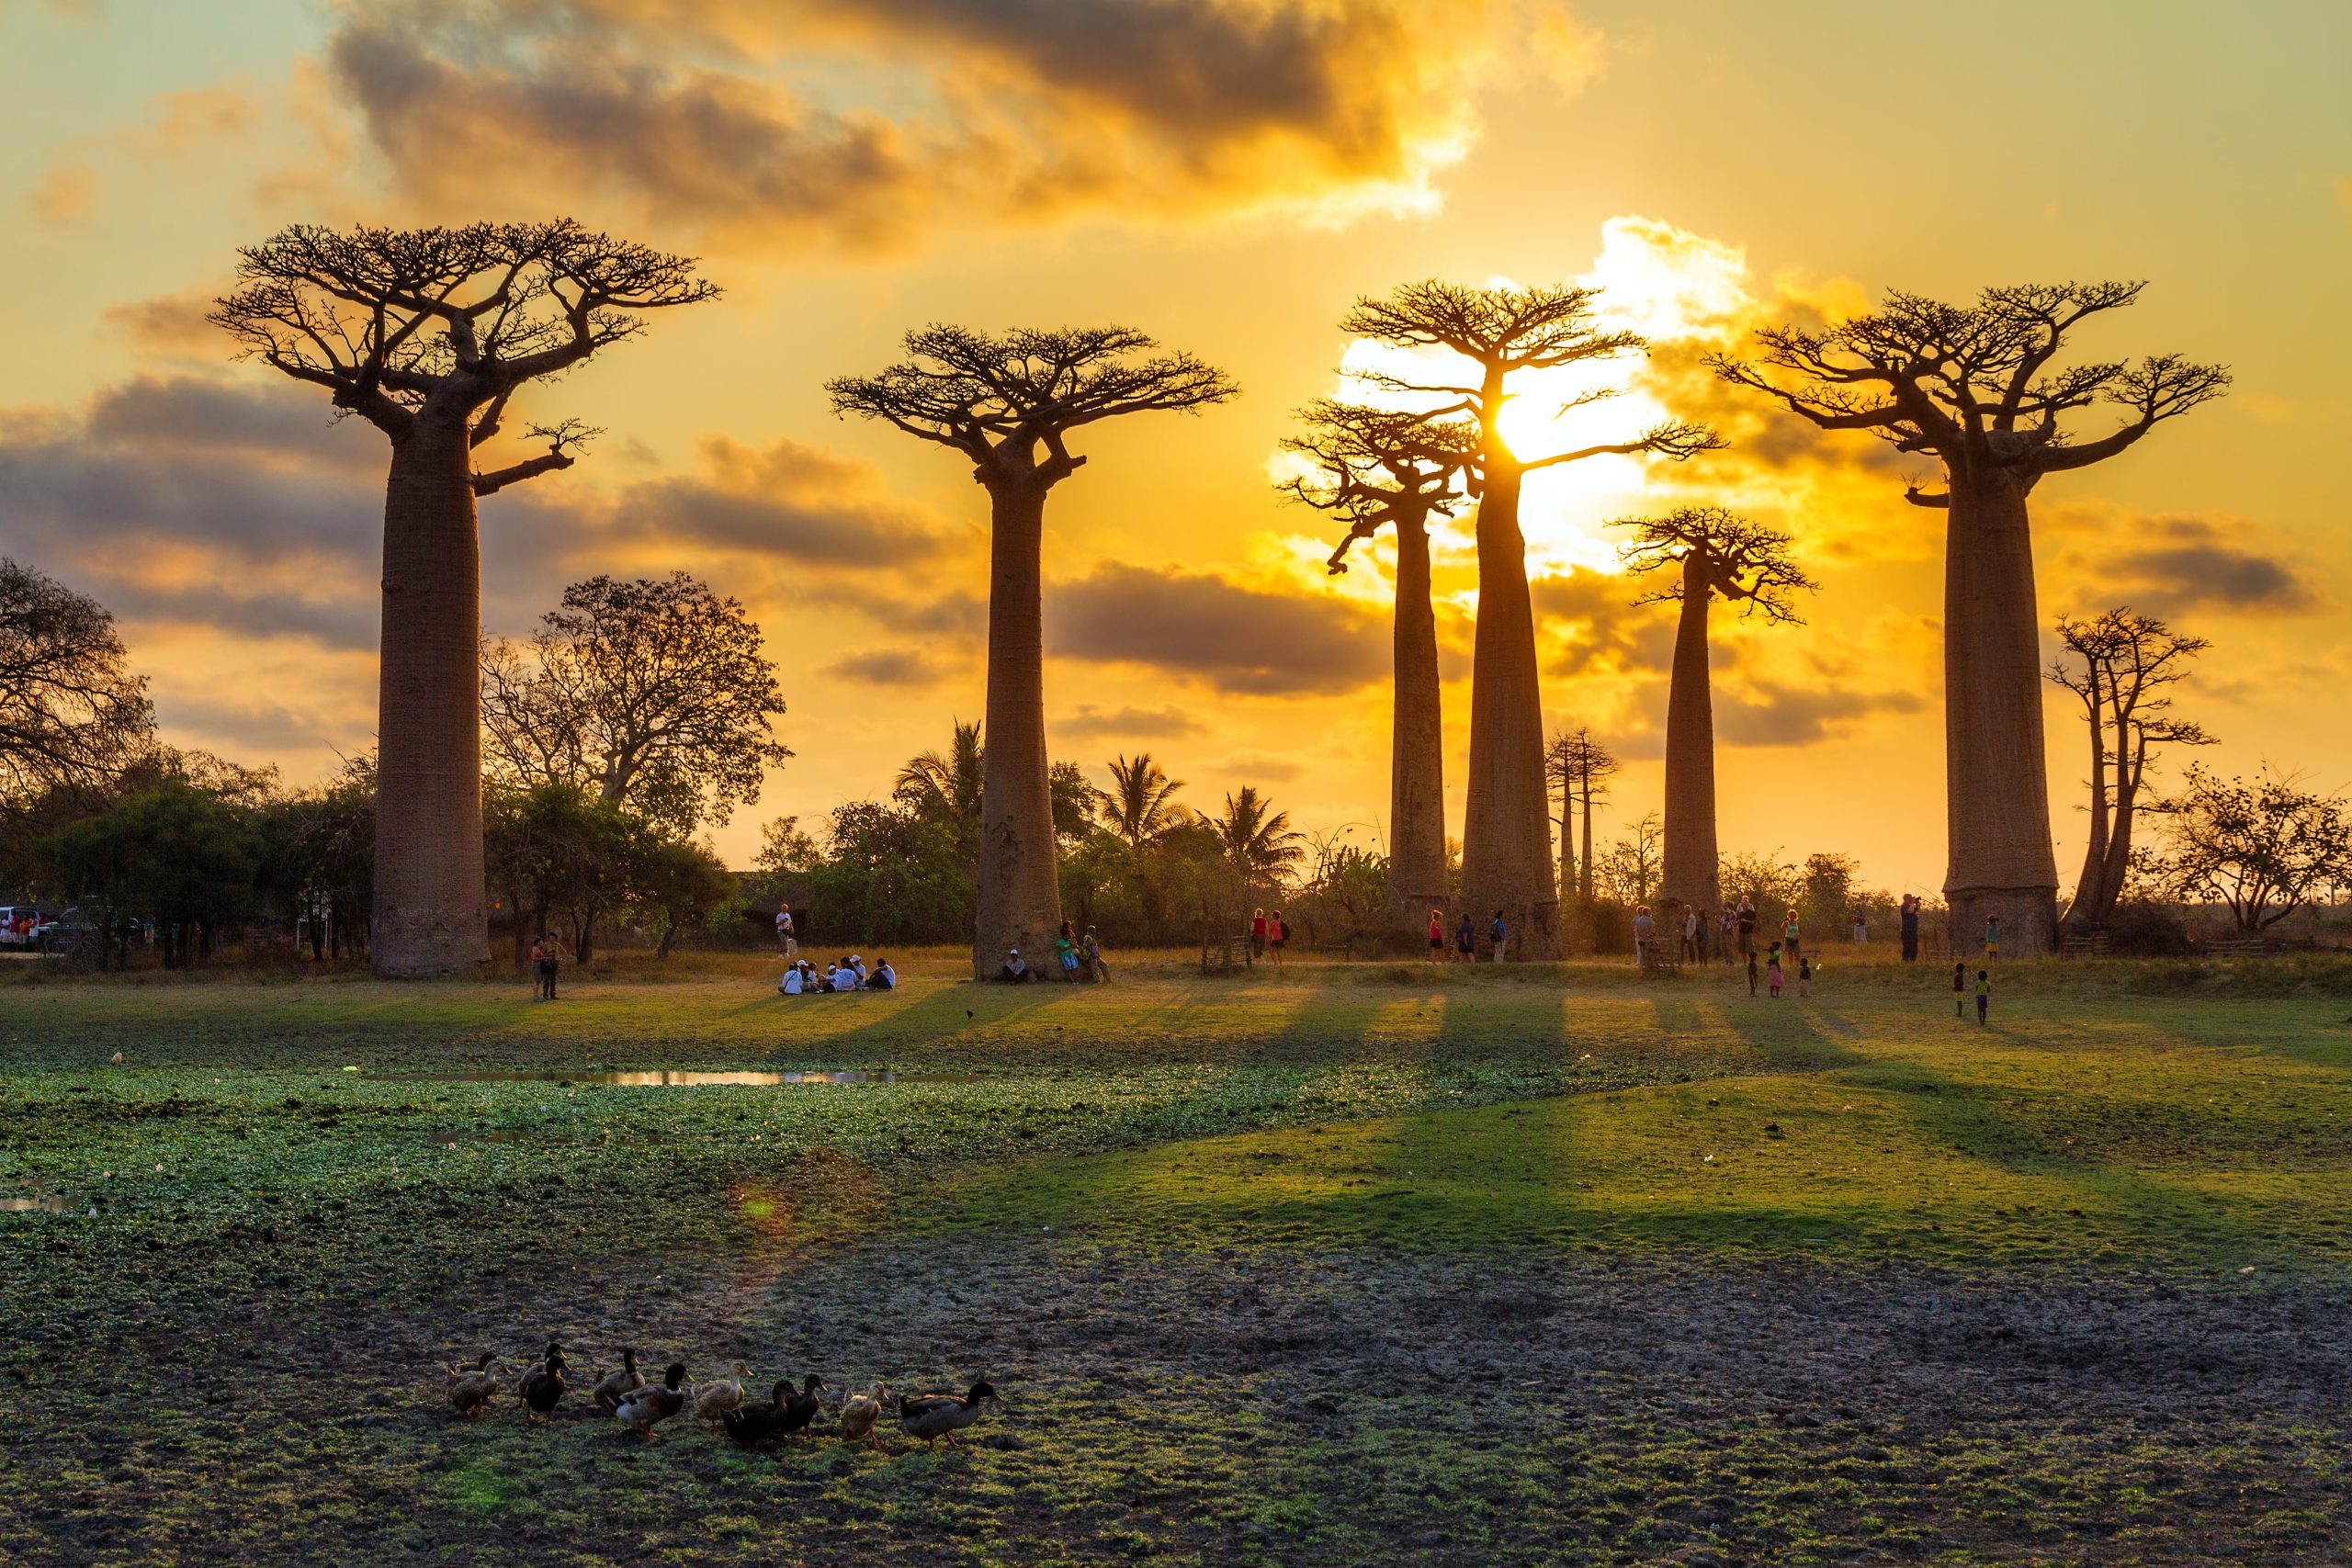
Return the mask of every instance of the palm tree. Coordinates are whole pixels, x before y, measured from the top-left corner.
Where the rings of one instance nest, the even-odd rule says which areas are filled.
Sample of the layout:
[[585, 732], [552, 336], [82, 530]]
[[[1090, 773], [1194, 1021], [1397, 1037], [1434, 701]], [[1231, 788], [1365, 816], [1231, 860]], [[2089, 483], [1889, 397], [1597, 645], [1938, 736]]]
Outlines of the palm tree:
[[1290, 829], [1287, 812], [1271, 810], [1270, 803], [1251, 786], [1244, 786], [1238, 795], [1227, 794], [1224, 814], [1212, 823], [1228, 860], [1250, 881], [1278, 884], [1286, 871], [1302, 858], [1304, 835]]
[[1187, 816], [1186, 807], [1171, 803], [1173, 795], [1184, 786], [1183, 781], [1170, 779], [1148, 752], [1139, 752], [1131, 760], [1122, 755], [1109, 764], [1114, 788], [1097, 792], [1102, 807], [1104, 827], [1131, 848], [1138, 848], [1161, 837]]
[[927, 750], [909, 760], [894, 780], [893, 797], [900, 805], [926, 819], [956, 824], [960, 835], [967, 823], [976, 829], [980, 814], [984, 767], [984, 752], [979, 724], [953, 720], [953, 737], [947, 753]]

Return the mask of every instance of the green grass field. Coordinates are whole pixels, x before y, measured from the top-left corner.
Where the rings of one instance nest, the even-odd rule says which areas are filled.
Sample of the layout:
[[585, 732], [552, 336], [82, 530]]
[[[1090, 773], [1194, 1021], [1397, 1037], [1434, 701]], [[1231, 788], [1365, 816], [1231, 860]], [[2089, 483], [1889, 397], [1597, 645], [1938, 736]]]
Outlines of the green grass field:
[[[509, 986], [392, 987], [355, 979], [0, 983], [0, 1194], [36, 1201], [0, 1218], [10, 1419], [0, 1440], [0, 1557], [35, 1562], [940, 1561], [982, 1562], [2324, 1562], [2352, 1555], [2345, 1477], [2352, 1458], [2352, 965], [2018, 965], [2002, 973], [1990, 1027], [1953, 1019], [1947, 971], [1835, 963], [1810, 1000], [1751, 1000], [1726, 970], [1648, 985], [1618, 969], [1307, 965], [1221, 980], [1148, 963], [1111, 988], [971, 987], [937, 958], [892, 997], [776, 998], [761, 963], [707, 960], [673, 981], [588, 979], [548, 1006]], [[626, 1344], [709, 1378], [731, 1365], [909, 1390], [989, 1377], [1006, 1394], [962, 1450], [809, 1437], [751, 1456], [685, 1426], [642, 1448], [573, 1396], [552, 1427], [449, 1415], [439, 1364], [494, 1349], [519, 1362], [552, 1336], [569, 1347], [579, 1387]], [[657, 1072], [865, 1072], [865, 1081], [675, 1086], [601, 1079]]]

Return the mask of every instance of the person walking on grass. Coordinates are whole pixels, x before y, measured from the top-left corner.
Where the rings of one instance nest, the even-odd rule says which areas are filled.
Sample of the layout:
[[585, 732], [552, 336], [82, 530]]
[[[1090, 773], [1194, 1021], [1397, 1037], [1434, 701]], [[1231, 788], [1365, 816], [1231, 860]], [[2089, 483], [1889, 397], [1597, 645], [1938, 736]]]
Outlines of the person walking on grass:
[[1767, 956], [1767, 976], [1770, 997], [1775, 1000], [1781, 998], [1785, 980], [1781, 943], [1776, 942], [1771, 945]]
[[1507, 930], [1503, 909], [1498, 908], [1494, 913], [1488, 930], [1490, 962], [1500, 964], [1505, 959], [1507, 941]]
[[1976, 1011], [1980, 1028], [1986, 1023], [1992, 986], [1989, 976], [1989, 970], [1979, 969], [1975, 989]]
[[1430, 962], [1441, 964], [1443, 960], [1444, 938], [1442, 910], [1436, 908], [1430, 909], [1427, 938]]
[[542, 955], [537, 964], [543, 984], [544, 1000], [552, 1001], [558, 998], [558, 977], [560, 964], [560, 949], [551, 938], [543, 933], [539, 951]]
[[1799, 954], [1801, 948], [1801, 927], [1798, 911], [1792, 908], [1787, 910], [1782, 928], [1781, 944], [1788, 957], [1792, 960]]
[[1261, 960], [1265, 957], [1268, 939], [1268, 921], [1265, 909], [1253, 908], [1250, 930], [1250, 945], [1253, 960]]
[[1955, 1018], [1964, 1017], [1965, 967], [1964, 963], [1956, 963], [1951, 981], [1951, 990], [1954, 998]]
[[1467, 964], [1475, 964], [1476, 934], [1472, 918], [1465, 909], [1462, 916], [1455, 932], [1457, 961]]
[[1288, 934], [1287, 926], [1280, 910], [1276, 908], [1270, 913], [1267, 925], [1268, 942], [1276, 967], [1282, 966]]
[[1655, 936], [1656, 923], [1647, 905], [1637, 905], [1633, 924], [1637, 970], [1645, 967], [1650, 959], [1649, 946]]
[[1083, 944], [1090, 981], [1096, 984], [1109, 984], [1110, 978], [1106, 965], [1103, 960], [1096, 928], [1091, 924], [1086, 930]]

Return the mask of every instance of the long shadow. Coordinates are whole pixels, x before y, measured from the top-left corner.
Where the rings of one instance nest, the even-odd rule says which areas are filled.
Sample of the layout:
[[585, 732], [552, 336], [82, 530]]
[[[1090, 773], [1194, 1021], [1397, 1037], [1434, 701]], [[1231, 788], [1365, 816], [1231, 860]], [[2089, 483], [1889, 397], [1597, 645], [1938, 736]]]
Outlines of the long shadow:
[[1766, 1066], [1783, 1071], [1814, 1071], [1866, 1065], [1874, 1058], [1823, 1032], [1805, 1004], [1784, 998], [1776, 1002], [1761, 997], [1752, 999], [1743, 997], [1720, 1008], [1724, 1021]]

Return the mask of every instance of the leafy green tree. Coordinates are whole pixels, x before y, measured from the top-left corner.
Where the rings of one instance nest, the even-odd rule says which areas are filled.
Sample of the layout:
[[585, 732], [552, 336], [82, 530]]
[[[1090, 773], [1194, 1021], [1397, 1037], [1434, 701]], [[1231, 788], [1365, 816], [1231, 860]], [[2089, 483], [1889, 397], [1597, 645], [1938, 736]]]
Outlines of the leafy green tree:
[[709, 848], [639, 823], [629, 850], [627, 896], [628, 911], [655, 942], [657, 959], [665, 960], [679, 932], [715, 922], [735, 905], [736, 884], [725, 863]]
[[597, 925], [623, 905], [628, 896], [630, 856], [639, 829], [619, 806], [568, 781], [545, 781], [524, 788], [492, 782], [485, 795], [485, 855], [493, 885], [505, 888], [517, 917], [514, 940], [518, 962], [533, 938], [548, 931], [551, 915], [561, 914], [569, 924], [573, 957], [583, 964], [593, 960]]
[[253, 914], [258, 905], [266, 847], [255, 811], [177, 776], [167, 776], [45, 839], [41, 851], [73, 897], [107, 909], [117, 929], [143, 918], [155, 919], [167, 966], [207, 962], [219, 933]]
[[364, 952], [371, 908], [377, 782], [374, 756], [368, 753], [347, 761], [335, 775], [321, 786], [274, 801], [266, 815], [269, 863], [264, 878], [281, 911], [292, 917], [308, 940], [314, 959]]
[[1163, 767], [1146, 751], [1130, 759], [1123, 754], [1107, 764], [1114, 783], [1111, 790], [1099, 792], [1099, 815], [1110, 834], [1133, 850], [1157, 840], [1188, 815], [1186, 808], [1174, 802], [1173, 796], [1185, 786], [1183, 781], [1170, 778]]
[[2227, 908], [2241, 931], [2263, 932], [2324, 892], [2352, 881], [2352, 808], [2343, 797], [2320, 795], [2292, 778], [2267, 772], [2253, 779], [2222, 777], [2192, 764], [2179, 795], [2165, 803], [2165, 872], [2174, 890], [2184, 899], [2217, 901]]
[[1227, 858], [1247, 882], [1258, 886], [1280, 888], [1305, 854], [1305, 836], [1291, 828], [1287, 811], [1275, 811], [1253, 786], [1245, 786], [1237, 794], [1227, 794], [1224, 812], [1212, 823]]

